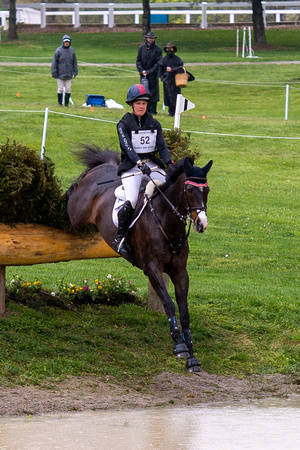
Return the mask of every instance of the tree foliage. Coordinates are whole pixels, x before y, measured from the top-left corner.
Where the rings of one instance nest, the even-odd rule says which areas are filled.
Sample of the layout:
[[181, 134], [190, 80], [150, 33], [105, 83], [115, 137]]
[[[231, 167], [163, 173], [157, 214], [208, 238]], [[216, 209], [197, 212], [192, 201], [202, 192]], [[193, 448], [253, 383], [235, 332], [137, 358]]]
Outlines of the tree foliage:
[[54, 174], [54, 164], [49, 157], [45, 157], [42, 161], [35, 151], [24, 146], [20, 143], [13, 142], [11, 145], [8, 139], [6, 144], [0, 146], [0, 222], [9, 224], [18, 223], [37, 223], [66, 229], [71, 228], [66, 209], [66, 203], [64, 197], [61, 193], [61, 187], [59, 181]]

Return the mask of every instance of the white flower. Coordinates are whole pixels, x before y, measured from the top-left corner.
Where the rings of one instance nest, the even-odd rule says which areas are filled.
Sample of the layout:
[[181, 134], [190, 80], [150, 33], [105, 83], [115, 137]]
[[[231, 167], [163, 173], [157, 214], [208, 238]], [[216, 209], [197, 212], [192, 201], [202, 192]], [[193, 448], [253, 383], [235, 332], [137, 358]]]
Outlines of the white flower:
[[111, 279], [112, 275], [110, 274], [108, 274], [107, 277], [107, 279]]
[[52, 291], [51, 294], [54, 298], [55, 296], [56, 295], [54, 291]]

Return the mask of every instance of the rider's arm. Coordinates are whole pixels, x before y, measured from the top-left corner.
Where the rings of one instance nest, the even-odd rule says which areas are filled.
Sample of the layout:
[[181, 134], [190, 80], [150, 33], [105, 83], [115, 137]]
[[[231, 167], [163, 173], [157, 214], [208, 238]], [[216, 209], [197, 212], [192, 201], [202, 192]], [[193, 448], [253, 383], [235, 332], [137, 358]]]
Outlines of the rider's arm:
[[125, 125], [121, 122], [120, 122], [117, 127], [117, 128], [119, 139], [121, 149], [126, 153], [131, 160], [132, 161], [136, 164], [138, 163], [140, 159], [138, 155], [133, 148], [131, 140], [131, 136], [129, 134]]

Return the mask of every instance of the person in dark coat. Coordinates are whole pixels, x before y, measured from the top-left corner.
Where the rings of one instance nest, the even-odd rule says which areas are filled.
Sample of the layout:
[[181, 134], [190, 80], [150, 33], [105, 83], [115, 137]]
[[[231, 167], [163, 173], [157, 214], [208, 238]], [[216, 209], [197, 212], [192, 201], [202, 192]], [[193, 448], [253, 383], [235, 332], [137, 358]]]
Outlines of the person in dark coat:
[[57, 80], [57, 85], [58, 105], [62, 107], [63, 92], [64, 87], [65, 89], [65, 106], [68, 107], [71, 93], [71, 83], [72, 77], [76, 77], [78, 73], [78, 68], [76, 55], [74, 50], [71, 46], [71, 39], [69, 35], [64, 35], [62, 41], [62, 45], [56, 49], [53, 58], [51, 68], [52, 77]]
[[180, 57], [176, 56], [177, 48], [172, 42], [169, 42], [164, 48], [166, 55], [161, 61], [159, 74], [160, 78], [163, 83], [164, 101], [165, 106], [168, 106], [169, 116], [175, 116], [176, 101], [177, 95], [181, 93], [181, 89], [178, 87], [176, 87], [175, 77], [176, 73], [179, 73], [184, 64]]
[[152, 114], [157, 114], [157, 103], [159, 100], [159, 76], [158, 72], [159, 68], [159, 63], [162, 58], [162, 49], [154, 42], [157, 37], [153, 32], [148, 32], [144, 37], [147, 41], [139, 47], [138, 52], [136, 63], [136, 67], [140, 75], [141, 83], [142, 85], [145, 77], [148, 81], [148, 88], [150, 92], [151, 96], [151, 100], [148, 104], [147, 111]]

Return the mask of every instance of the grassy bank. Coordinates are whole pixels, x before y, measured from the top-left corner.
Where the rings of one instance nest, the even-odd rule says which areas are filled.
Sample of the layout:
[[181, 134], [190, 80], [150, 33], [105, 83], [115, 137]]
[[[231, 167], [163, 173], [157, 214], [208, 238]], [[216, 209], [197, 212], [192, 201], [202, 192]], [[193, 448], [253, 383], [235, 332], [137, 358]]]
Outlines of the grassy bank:
[[[172, 40], [178, 45], [178, 54], [197, 79], [181, 92], [197, 106], [181, 115], [181, 129], [191, 131], [192, 145], [201, 149], [200, 166], [213, 158], [214, 164], [209, 174], [210, 193], [208, 206], [209, 226], [203, 237], [191, 232], [189, 261], [191, 326], [197, 355], [204, 369], [211, 373], [233, 374], [241, 376], [253, 373], [299, 373], [300, 350], [299, 317], [299, 122], [300, 113], [299, 70], [296, 64], [264, 65], [253, 59], [250, 65], [226, 66], [188, 66], [188, 62], [236, 62], [234, 30], [176, 31], [176, 36], [169, 31], [159, 31], [159, 44]], [[25, 383], [34, 384], [50, 379], [61, 379], [70, 374], [114, 375], [121, 380], [124, 376], [144, 378], [167, 369], [185, 373], [184, 362], [175, 360], [171, 352], [172, 345], [165, 317], [136, 305], [83, 307], [75, 311], [67, 311], [45, 306], [37, 310], [11, 302], [6, 317], [0, 319], [0, 379], [3, 384]], [[56, 87], [48, 67], [0, 66], [1, 111], [0, 116], [0, 140], [3, 144], [8, 137], [40, 151], [44, 109], [50, 109], [45, 152], [54, 160], [63, 188], [67, 189], [73, 180], [82, 170], [72, 158], [71, 151], [82, 141], [117, 149], [116, 123], [128, 109], [124, 101], [128, 86], [139, 81], [135, 68], [115, 66], [108, 67], [80, 67], [79, 75], [73, 82], [72, 98], [75, 104], [67, 110], [56, 107]], [[81, 284], [84, 279], [104, 278], [109, 274], [118, 277], [124, 276], [139, 289], [138, 294], [146, 301], [147, 281], [144, 275], [124, 261], [119, 259], [82, 261], [27, 267], [7, 267], [7, 279], [19, 276], [28, 281], [40, 280], [49, 290], [57, 288], [62, 279], [67, 283]], [[139, 33], [101, 33], [94, 35], [84, 35], [73, 32], [73, 43], [79, 60], [87, 62], [134, 63], [140, 37]], [[12, 61], [39, 59], [48, 63], [62, 36], [53, 34], [29, 35], [20, 35], [20, 43], [12, 44], [1, 41], [1, 55]], [[267, 30], [267, 42], [280, 48], [262, 52], [260, 61], [298, 60], [299, 34], [297, 30]], [[82, 108], [86, 94], [101, 94], [124, 105], [126, 109]], [[158, 118], [164, 128], [173, 128], [173, 121], [159, 102]], [[290, 86], [289, 117], [284, 121], [286, 83]]]

